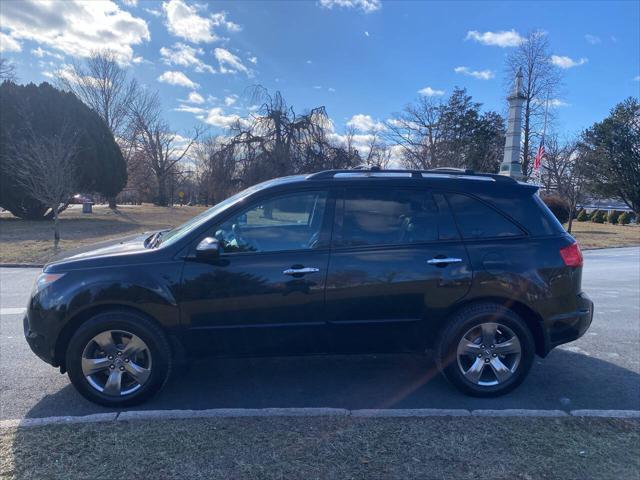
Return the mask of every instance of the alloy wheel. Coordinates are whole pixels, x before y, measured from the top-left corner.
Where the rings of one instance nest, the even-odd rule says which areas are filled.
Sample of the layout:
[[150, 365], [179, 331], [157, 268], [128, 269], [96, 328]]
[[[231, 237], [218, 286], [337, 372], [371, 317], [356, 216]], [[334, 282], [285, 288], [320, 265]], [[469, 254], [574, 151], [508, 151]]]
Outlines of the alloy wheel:
[[516, 334], [508, 326], [494, 322], [487, 322], [473, 327], [462, 336], [457, 348], [457, 360], [458, 366], [464, 377], [473, 384], [481, 386], [494, 386], [505, 383], [513, 376], [519, 366], [522, 355], [522, 346]]
[[137, 391], [147, 382], [151, 375], [152, 359], [149, 347], [141, 338], [129, 332], [122, 330], [106, 330], [93, 337], [87, 344], [82, 352], [81, 366], [84, 376], [93, 389], [107, 396], [119, 397], [131, 394]]

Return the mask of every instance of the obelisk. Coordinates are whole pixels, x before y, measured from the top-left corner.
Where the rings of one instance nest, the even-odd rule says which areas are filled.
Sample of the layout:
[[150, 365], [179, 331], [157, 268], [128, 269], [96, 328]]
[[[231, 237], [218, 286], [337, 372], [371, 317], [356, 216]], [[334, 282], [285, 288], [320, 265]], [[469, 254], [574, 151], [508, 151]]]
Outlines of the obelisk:
[[518, 180], [524, 179], [522, 171], [520, 156], [521, 144], [521, 126], [523, 105], [526, 98], [522, 92], [522, 71], [519, 69], [516, 75], [513, 89], [510, 95], [507, 99], [509, 103], [508, 121], [503, 160], [500, 167], [500, 174], [512, 177]]

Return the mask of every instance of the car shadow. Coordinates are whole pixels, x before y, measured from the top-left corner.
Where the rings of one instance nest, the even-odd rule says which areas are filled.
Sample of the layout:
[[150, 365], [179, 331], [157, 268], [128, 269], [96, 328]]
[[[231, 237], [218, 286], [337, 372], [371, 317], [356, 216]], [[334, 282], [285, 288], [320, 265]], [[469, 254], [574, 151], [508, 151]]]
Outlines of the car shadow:
[[[329, 407], [353, 409], [382, 408], [543, 409], [640, 409], [640, 375], [619, 365], [580, 353], [557, 349], [544, 359], [537, 358], [529, 376], [521, 386], [505, 396], [489, 399], [468, 398], [446, 382], [428, 357], [409, 355], [375, 355], [218, 359], [197, 362], [171, 380], [161, 393], [143, 405], [127, 410], [243, 408], [292, 407]], [[82, 397], [69, 385], [45, 397], [29, 410], [25, 417], [77, 415], [114, 411], [92, 404]]]

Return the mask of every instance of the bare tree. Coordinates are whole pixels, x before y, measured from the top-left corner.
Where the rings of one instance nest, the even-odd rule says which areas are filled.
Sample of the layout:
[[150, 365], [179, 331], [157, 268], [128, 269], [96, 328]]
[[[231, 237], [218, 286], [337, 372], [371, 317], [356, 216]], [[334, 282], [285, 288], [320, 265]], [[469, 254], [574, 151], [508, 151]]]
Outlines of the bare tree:
[[0, 81], [11, 81], [15, 82], [17, 78], [15, 69], [15, 65], [11, 63], [5, 58], [0, 57]]
[[58, 80], [62, 86], [73, 93], [97, 113], [105, 122], [116, 138], [120, 136], [125, 128], [128, 117], [128, 106], [138, 93], [139, 88], [136, 80], [129, 78], [125, 69], [118, 64], [116, 55], [111, 51], [106, 50], [95, 52], [82, 63], [74, 62], [72, 73], [64, 70], [59, 72]]
[[567, 230], [571, 232], [573, 216], [577, 205], [582, 199], [588, 177], [584, 155], [579, 148], [580, 144], [576, 139], [560, 144], [556, 135], [550, 135], [547, 139], [546, 153], [542, 165], [542, 182], [547, 191], [554, 191], [569, 203], [571, 215], [570, 214]]
[[522, 147], [522, 170], [525, 175], [530, 176], [533, 166], [531, 160], [535, 154], [536, 142], [542, 132], [545, 113], [545, 106], [547, 99], [555, 99], [561, 84], [561, 78], [558, 68], [552, 64], [548, 40], [546, 33], [541, 31], [535, 31], [528, 34], [524, 40], [507, 58], [508, 92], [513, 88], [512, 82], [518, 70], [522, 68], [523, 80], [523, 92], [525, 99], [523, 115]]
[[[63, 88], [72, 92], [101, 117], [108, 127], [124, 153], [130, 150], [130, 146], [125, 144], [126, 140], [124, 134], [127, 127], [129, 106], [138, 93], [139, 88], [135, 79], [130, 79], [125, 69], [118, 64], [117, 57], [112, 51], [106, 50], [95, 52], [83, 63], [73, 62], [73, 71], [59, 70], [58, 81]], [[116, 208], [115, 197], [109, 199], [110, 208]]]
[[391, 148], [382, 139], [380, 129], [375, 129], [367, 135], [365, 150], [359, 153], [362, 159], [363, 164], [370, 166], [377, 166], [383, 169], [387, 168], [391, 160]]
[[60, 239], [59, 214], [65, 208], [77, 187], [76, 165], [74, 159], [78, 152], [78, 134], [65, 125], [61, 128], [60, 133], [48, 136], [37, 133], [29, 126], [23, 140], [9, 145], [9, 157], [11, 161], [7, 167], [13, 169], [13, 175], [29, 195], [52, 210], [54, 222], [54, 249], [58, 249]]
[[400, 146], [404, 162], [410, 168], [428, 169], [438, 165], [439, 155], [439, 143], [441, 138], [442, 102], [428, 97], [421, 97], [415, 105], [407, 105], [403, 111], [392, 119], [386, 122], [386, 130], [385, 137], [391, 143]]
[[130, 132], [133, 149], [141, 154], [143, 160], [156, 177], [158, 190], [157, 203], [162, 206], [167, 206], [169, 202], [168, 193], [168, 185], [173, 175], [175, 175], [180, 162], [188, 155], [191, 149], [196, 143], [203, 131], [199, 126], [195, 128], [189, 138], [184, 139], [175, 132], [171, 130], [167, 123], [162, 119], [159, 99], [156, 93], [141, 92], [130, 105], [131, 130]]

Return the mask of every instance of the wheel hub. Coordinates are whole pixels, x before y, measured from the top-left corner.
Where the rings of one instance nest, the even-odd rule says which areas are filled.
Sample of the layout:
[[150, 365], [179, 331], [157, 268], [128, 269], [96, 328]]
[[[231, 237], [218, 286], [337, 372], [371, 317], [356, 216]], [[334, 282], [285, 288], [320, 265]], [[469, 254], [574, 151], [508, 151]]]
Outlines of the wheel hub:
[[82, 354], [82, 370], [89, 385], [99, 392], [109, 396], [121, 396], [130, 394], [138, 390], [148, 381], [151, 371], [151, 353], [144, 341], [132, 333], [121, 330], [108, 330], [97, 335], [88, 342]]
[[485, 386], [494, 386], [505, 382], [511, 378], [520, 364], [520, 359], [522, 354], [520, 341], [515, 333], [508, 326], [494, 322], [486, 322], [472, 328], [464, 334], [458, 345], [457, 352], [457, 360], [458, 366], [465, 378], [476, 385]]

